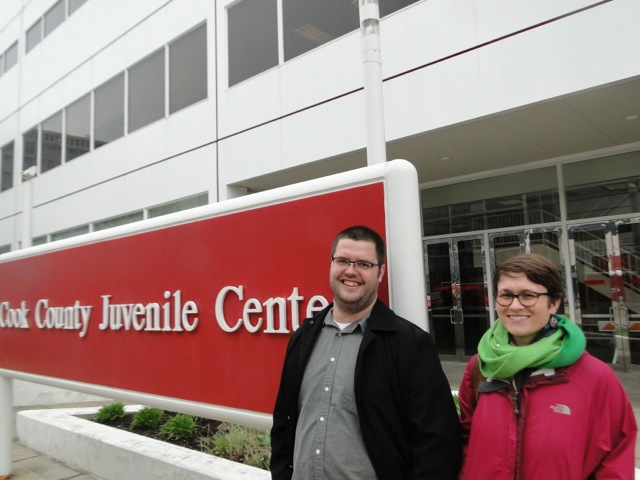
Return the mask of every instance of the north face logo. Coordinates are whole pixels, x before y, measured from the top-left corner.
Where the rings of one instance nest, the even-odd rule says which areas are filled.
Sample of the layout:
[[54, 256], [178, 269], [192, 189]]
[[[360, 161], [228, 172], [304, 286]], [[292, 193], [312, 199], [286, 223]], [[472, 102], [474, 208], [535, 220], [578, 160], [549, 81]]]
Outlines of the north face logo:
[[551, 405], [550, 408], [555, 412], [561, 414], [567, 415], [571, 415], [571, 410], [567, 405], [561, 404], [557, 404], [555, 405]]

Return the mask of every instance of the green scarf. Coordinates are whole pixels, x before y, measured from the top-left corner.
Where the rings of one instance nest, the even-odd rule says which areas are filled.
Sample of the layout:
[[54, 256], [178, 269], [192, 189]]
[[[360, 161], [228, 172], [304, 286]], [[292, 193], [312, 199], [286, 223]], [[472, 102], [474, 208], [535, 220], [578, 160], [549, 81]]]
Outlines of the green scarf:
[[520, 371], [526, 368], [554, 368], [568, 366], [575, 362], [584, 352], [586, 345], [586, 340], [582, 330], [566, 317], [561, 315], [556, 315], [558, 322], [557, 329], [550, 335], [540, 339], [527, 346], [514, 346], [509, 343], [509, 334], [503, 325], [501, 321], [497, 321], [490, 329], [485, 332], [478, 345], [478, 353], [480, 369], [483, 375], [488, 378], [503, 379], [510, 378]]

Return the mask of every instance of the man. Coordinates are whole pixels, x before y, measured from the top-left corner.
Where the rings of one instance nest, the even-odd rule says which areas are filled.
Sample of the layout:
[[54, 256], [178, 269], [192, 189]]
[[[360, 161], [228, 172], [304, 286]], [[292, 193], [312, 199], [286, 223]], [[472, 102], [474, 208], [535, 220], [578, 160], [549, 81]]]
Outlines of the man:
[[378, 287], [385, 274], [385, 245], [380, 236], [368, 227], [354, 226], [339, 233], [333, 241], [329, 279], [335, 301], [316, 316], [306, 320], [292, 336], [288, 346], [273, 418], [271, 471], [273, 480], [331, 479], [382, 480], [423, 479], [456, 479], [461, 461], [461, 439], [459, 422], [448, 383], [443, 372], [430, 335], [406, 320], [399, 317], [377, 298]]

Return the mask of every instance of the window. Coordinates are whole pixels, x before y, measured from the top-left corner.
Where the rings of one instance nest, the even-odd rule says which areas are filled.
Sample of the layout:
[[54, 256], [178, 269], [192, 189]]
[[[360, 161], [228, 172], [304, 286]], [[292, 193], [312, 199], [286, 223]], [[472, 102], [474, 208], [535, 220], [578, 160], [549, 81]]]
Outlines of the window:
[[43, 236], [34, 237], [32, 240], [32, 246], [42, 245], [47, 243], [49, 241], [48, 236], [49, 235], [41, 235]]
[[44, 36], [47, 36], [65, 20], [66, 13], [65, 10], [65, 0], [59, 0], [56, 4], [45, 13], [44, 20]]
[[58, 112], [46, 120], [42, 124], [42, 129], [41, 138], [42, 142], [41, 149], [41, 170], [43, 173], [60, 165], [62, 161], [62, 112]]
[[[229, 85], [232, 86], [279, 64], [279, 39], [281, 41], [284, 58], [282, 60], [287, 61], [341, 36], [359, 29], [359, 0], [282, 0], [282, 40], [278, 36], [278, 21], [277, 0], [241, 0], [227, 10], [228, 38]], [[380, 17], [386, 16], [418, 1], [419, 0], [379, 0]]]
[[26, 52], [31, 51], [42, 39], [42, 18], [40, 18], [34, 25], [27, 30], [26, 37]]
[[604, 217], [640, 212], [640, 151], [636, 151], [618, 155], [574, 163], [563, 166], [563, 175], [565, 182], [567, 210], [567, 218], [571, 220], [587, 218]]
[[357, 1], [353, 2], [342, 0], [325, 0], [321, 2], [314, 0], [283, 0], [283, 32], [284, 60], [287, 61], [334, 39], [359, 28], [359, 5]]
[[277, 0], [244, 0], [228, 8], [228, 31], [229, 85], [231, 86], [278, 65], [278, 31]]
[[86, 0], [69, 0], [68, 7], [68, 13], [69, 17], [72, 14], [85, 3], [86, 3]]
[[407, 6], [417, 2], [419, 0], [379, 0], [379, 12], [381, 18], [401, 9]]
[[1, 152], [1, 159], [2, 163], [1, 168], [1, 182], [0, 191], [4, 191], [13, 188], [14, 160], [14, 142], [11, 142], [2, 147]]
[[156, 52], [146, 59], [129, 69], [128, 86], [129, 117], [128, 124], [128, 131], [131, 132], [152, 122], [164, 117], [165, 93], [165, 73], [164, 48]]
[[170, 103], [169, 112], [173, 113], [199, 101], [207, 98], [207, 32], [206, 23], [173, 42], [169, 47], [169, 80], [170, 90], [169, 99]]
[[58, 232], [51, 234], [51, 241], [61, 240], [84, 234], [89, 233], [89, 226], [87, 225], [80, 226], [71, 228]]
[[423, 227], [425, 236], [431, 236], [482, 230], [503, 228], [530, 224], [559, 222], [560, 218], [560, 210], [555, 167], [547, 168], [472, 181], [459, 183], [423, 190]]
[[148, 217], [151, 218], [160, 216], [196, 207], [208, 204], [208, 193], [202, 194], [161, 205], [148, 209]]
[[89, 93], [66, 108], [65, 140], [66, 150], [66, 154], [65, 161], [67, 162], [90, 151], [90, 95]]
[[5, 51], [3, 55], [4, 59], [4, 65], [3, 72], [6, 72], [15, 65], [17, 64], [18, 58], [18, 43], [16, 42], [10, 47]]
[[23, 135], [23, 155], [22, 170], [25, 170], [32, 166], [37, 165], [37, 158], [38, 136], [38, 127], [36, 126], [24, 134]]
[[94, 231], [98, 231], [106, 229], [139, 221], [143, 220], [144, 216], [143, 211], [138, 211], [109, 219], [100, 221], [94, 223]]
[[97, 148], [124, 135], [124, 74], [120, 74], [109, 81], [100, 87], [95, 91], [94, 136], [94, 146]]

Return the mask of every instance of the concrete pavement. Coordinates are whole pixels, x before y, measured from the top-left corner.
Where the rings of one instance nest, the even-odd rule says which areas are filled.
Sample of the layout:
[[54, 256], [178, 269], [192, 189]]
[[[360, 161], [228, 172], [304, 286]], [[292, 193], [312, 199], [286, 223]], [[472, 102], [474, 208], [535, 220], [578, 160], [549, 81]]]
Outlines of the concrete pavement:
[[[101, 480], [100, 478], [59, 462], [22, 445], [16, 437], [14, 432], [14, 439], [12, 456], [13, 462], [13, 479], [18, 480]], [[624, 386], [632, 402], [636, 418], [640, 422], [640, 369], [628, 373], [616, 372]], [[443, 362], [443, 368], [453, 390], [457, 389], [461, 380], [465, 364], [450, 362]], [[636, 446], [636, 467], [640, 469], [640, 437]], [[56, 405], [55, 408], [69, 407], [67, 405]], [[640, 475], [636, 473], [636, 480], [640, 480]], [[39, 408], [52, 408], [52, 406], [36, 407]], [[84, 407], [92, 404], [83, 404]]]

